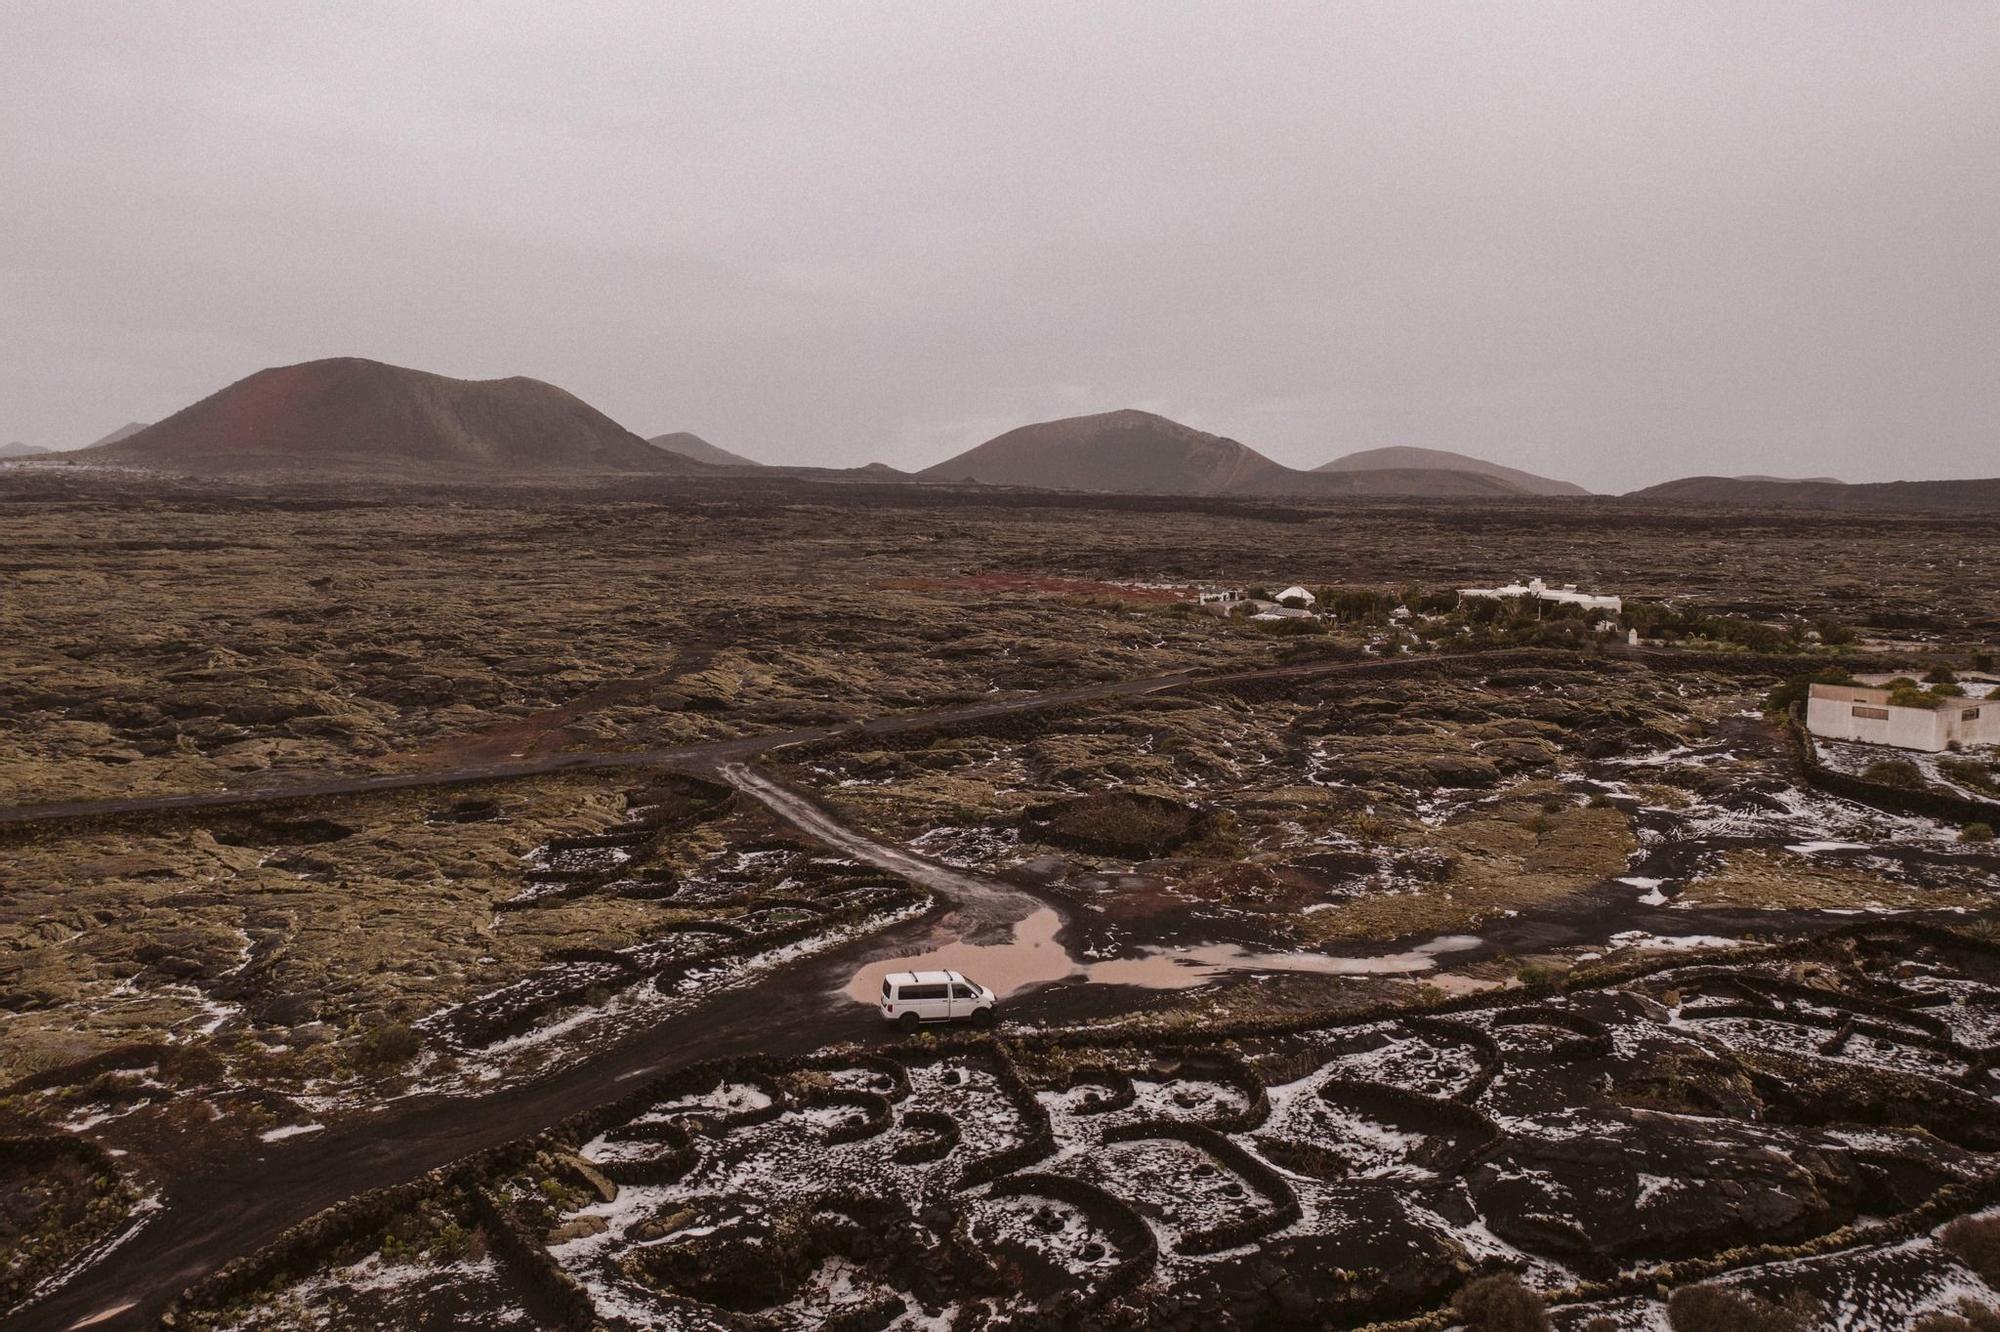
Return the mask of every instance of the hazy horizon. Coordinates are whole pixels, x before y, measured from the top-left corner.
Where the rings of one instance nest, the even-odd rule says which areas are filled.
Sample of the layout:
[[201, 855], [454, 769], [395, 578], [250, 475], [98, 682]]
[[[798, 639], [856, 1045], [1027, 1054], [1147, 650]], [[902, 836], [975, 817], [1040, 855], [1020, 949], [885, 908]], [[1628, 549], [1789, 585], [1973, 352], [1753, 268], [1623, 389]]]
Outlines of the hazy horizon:
[[1613, 492], [1693, 473], [1831, 475], [1854, 481], [2000, 475], [2000, 96], [2000, 10], [1981, 6], [1747, 4], [766, 6], [415, 7], [236, 4], [122, 12], [22, 2], [0, 12], [0, 111], [18, 130], [2, 145], [8, 321], [0, 336], [0, 439], [62, 450], [170, 413], [264, 366], [349, 354], [473, 379], [525, 374], [569, 389], [644, 436], [684, 430], [761, 461], [920, 468], [1025, 422], [1135, 406], [1231, 437], [1297, 468], [1391, 444], [1453, 450]]

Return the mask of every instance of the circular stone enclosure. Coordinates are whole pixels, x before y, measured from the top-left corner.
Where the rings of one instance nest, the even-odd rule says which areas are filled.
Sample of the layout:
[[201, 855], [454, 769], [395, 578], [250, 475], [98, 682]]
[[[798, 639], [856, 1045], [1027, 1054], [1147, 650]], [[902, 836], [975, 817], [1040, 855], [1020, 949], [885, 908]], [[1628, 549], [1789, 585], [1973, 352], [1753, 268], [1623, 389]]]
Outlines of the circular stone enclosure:
[[1212, 816], [1203, 810], [1166, 797], [1141, 792], [1109, 791], [1031, 806], [1022, 815], [1022, 834], [1040, 842], [1090, 853], [1135, 858], [1161, 857], [1207, 832]]

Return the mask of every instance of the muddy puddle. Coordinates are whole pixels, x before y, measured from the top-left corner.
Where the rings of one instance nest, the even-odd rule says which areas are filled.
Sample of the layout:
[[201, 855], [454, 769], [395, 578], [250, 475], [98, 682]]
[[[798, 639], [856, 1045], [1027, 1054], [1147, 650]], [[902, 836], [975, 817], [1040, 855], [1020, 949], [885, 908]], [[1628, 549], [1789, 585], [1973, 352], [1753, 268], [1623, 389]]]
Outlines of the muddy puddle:
[[1256, 952], [1228, 943], [1145, 949], [1128, 958], [1076, 959], [1057, 940], [1062, 920], [1056, 911], [1043, 906], [1016, 923], [1010, 942], [986, 945], [952, 942], [928, 951], [872, 962], [859, 969], [841, 991], [856, 1002], [873, 1003], [879, 998], [883, 976], [895, 971], [955, 970], [1007, 997], [1030, 987], [1073, 978], [1092, 983], [1159, 989], [1191, 989], [1229, 972], [1290, 971], [1340, 975], [1412, 975], [1436, 970], [1438, 956], [1478, 948], [1484, 942], [1476, 936], [1444, 936], [1410, 951], [1378, 956], [1344, 957], [1308, 952]]

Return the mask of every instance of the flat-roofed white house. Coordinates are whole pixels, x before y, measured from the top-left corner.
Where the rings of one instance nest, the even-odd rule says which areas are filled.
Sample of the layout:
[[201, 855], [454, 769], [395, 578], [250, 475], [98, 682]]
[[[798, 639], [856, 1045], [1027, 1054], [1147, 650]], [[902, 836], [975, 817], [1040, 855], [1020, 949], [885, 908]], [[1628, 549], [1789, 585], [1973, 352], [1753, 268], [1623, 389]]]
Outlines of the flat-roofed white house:
[[1880, 744], [1911, 750], [1940, 753], [1953, 744], [1966, 745], [2000, 744], [2000, 701], [1976, 698], [1940, 698], [1936, 707], [1890, 705], [1890, 691], [1884, 688], [1814, 683], [1810, 688], [1805, 717], [1809, 733], [1828, 739]]
[[1574, 584], [1566, 584], [1559, 588], [1552, 588], [1538, 577], [1524, 584], [1518, 581], [1496, 588], [1462, 588], [1457, 591], [1461, 598], [1506, 599], [1527, 599], [1583, 606], [1587, 608], [1605, 610], [1614, 615], [1622, 614], [1622, 597], [1581, 593]]

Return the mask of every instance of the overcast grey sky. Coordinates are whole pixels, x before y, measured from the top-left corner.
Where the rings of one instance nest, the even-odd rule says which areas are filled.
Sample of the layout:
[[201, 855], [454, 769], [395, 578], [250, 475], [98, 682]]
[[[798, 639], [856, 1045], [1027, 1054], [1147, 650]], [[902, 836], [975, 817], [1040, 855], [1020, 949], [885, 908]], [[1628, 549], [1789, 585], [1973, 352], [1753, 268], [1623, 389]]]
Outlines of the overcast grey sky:
[[643, 435], [684, 428], [767, 461], [925, 465], [1020, 422], [1133, 405], [1233, 436], [1295, 466], [1389, 443], [1456, 449], [1613, 490], [1701, 472], [1833, 473], [1853, 480], [2000, 474], [2000, 4], [1964, 3], [1476, 3], [556, 4], [0, 3], [0, 439], [74, 447], [132, 418], [153, 420], [261, 366], [350, 353], [471, 378], [524, 373], [568, 387]]

